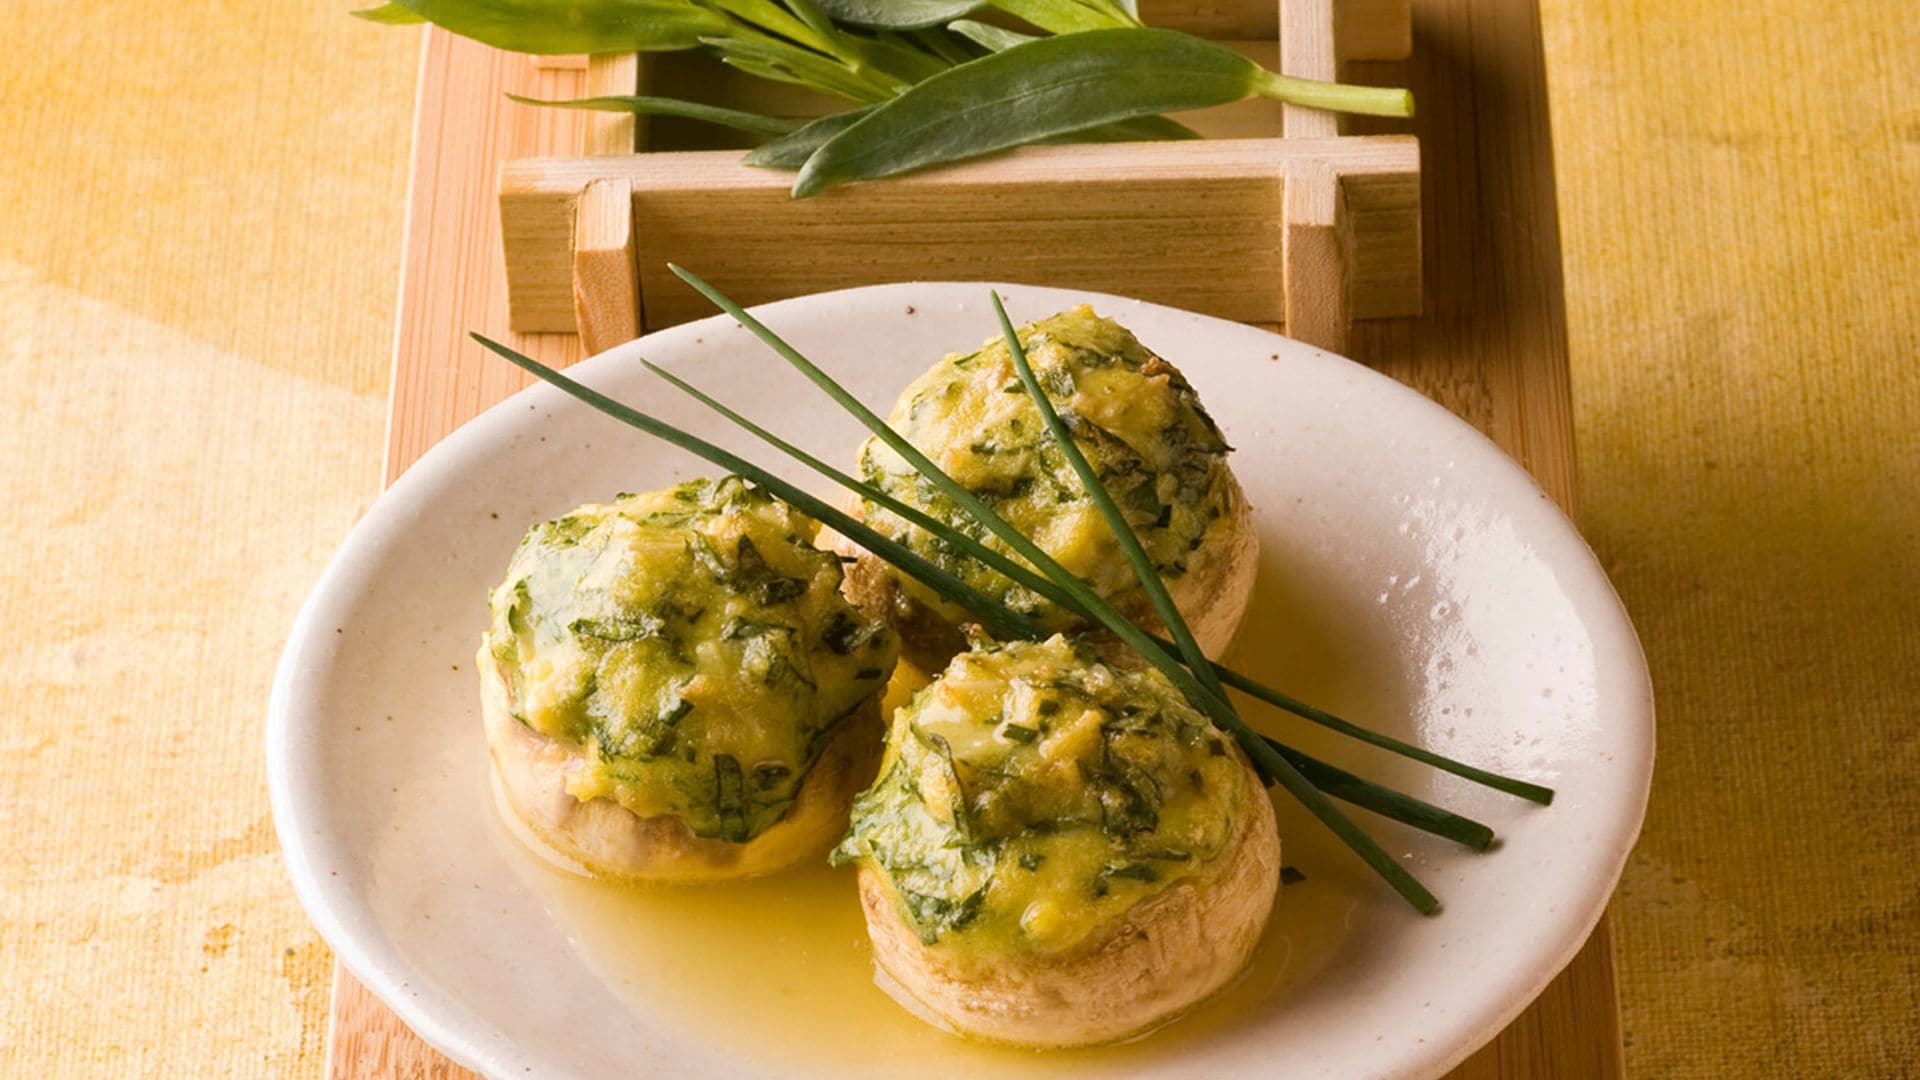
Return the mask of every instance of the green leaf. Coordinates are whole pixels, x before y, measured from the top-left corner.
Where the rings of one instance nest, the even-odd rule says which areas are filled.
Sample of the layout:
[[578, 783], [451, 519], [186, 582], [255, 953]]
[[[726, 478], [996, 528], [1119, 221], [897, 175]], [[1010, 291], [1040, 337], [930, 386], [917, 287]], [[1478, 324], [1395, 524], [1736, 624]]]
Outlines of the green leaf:
[[715, 36], [702, 38], [701, 43], [716, 49], [724, 62], [767, 78], [794, 82], [863, 103], [884, 99], [900, 84], [890, 80], [884, 83], [870, 81], [833, 58], [774, 37]]
[[1163, 113], [1226, 104], [1256, 95], [1311, 107], [1389, 116], [1411, 116], [1413, 99], [1406, 90], [1342, 85], [1288, 77], [1267, 70], [1222, 45], [1184, 33], [1146, 28], [1120, 28], [1071, 33], [1021, 43], [926, 79], [891, 100], [823, 145], [802, 169], [792, 193], [801, 198], [844, 182], [877, 178]]
[[397, 0], [373, 11], [382, 13], [378, 21], [398, 21], [385, 8], [398, 7], [454, 33], [503, 49], [541, 55], [635, 51], [674, 51], [697, 47], [702, 36], [726, 33], [732, 24], [723, 15], [685, 0]]
[[772, 135], [783, 135], [795, 131], [800, 125], [795, 121], [667, 97], [641, 96], [606, 96], [558, 101], [544, 100], [509, 94], [511, 100], [524, 104], [553, 107], [680, 117], [702, 121], [749, 132]]
[[1123, 25], [1144, 25], [1140, 20], [1136, 0], [1082, 0], [1087, 4], [1106, 13], [1115, 21]]
[[955, 66], [969, 62], [979, 56], [969, 46], [967, 41], [946, 28], [937, 27], [913, 31], [889, 32], [904, 42], [909, 42], [943, 61], [946, 66]]
[[1020, 44], [930, 78], [883, 105], [822, 146], [802, 169], [793, 193], [800, 198], [848, 181], [870, 179], [971, 157], [1100, 125], [1168, 112], [1229, 103], [1253, 95], [1265, 71], [1232, 50], [1190, 35], [1156, 29], [1113, 29], [1044, 38]]
[[[1163, 117], [1154, 116], [1086, 129], [1063, 137], [1058, 141], [1069, 142], [1112, 142], [1198, 139], [1202, 137], [1190, 128]], [[1035, 36], [972, 20], [958, 20], [948, 25], [949, 30], [993, 52], [1000, 52], [1017, 45], [1039, 39]]]
[[903, 30], [920, 29], [944, 24], [969, 14], [987, 5], [987, 0], [813, 0], [814, 4], [837, 22], [860, 27]]
[[799, 170], [820, 146], [872, 111], [873, 105], [821, 117], [747, 152], [743, 159], [744, 163], [753, 166], [791, 171]]
[[1083, 143], [1182, 140], [1200, 139], [1204, 136], [1190, 128], [1163, 116], [1147, 116], [1081, 130], [1061, 137], [1052, 141]]
[[948, 24], [948, 29], [996, 53], [1026, 42], [1037, 40], [1036, 36], [968, 19], [960, 19]]
[[1112, 15], [1100, 9], [1100, 5], [1082, 3], [1077, 0], [993, 0], [993, 6], [1052, 34], [1063, 35], [1107, 28], [1134, 26], [1138, 23]]
[[386, 25], [415, 25], [427, 22], [425, 18], [397, 3], [385, 3], [376, 7], [353, 10], [349, 14], [370, 22]]

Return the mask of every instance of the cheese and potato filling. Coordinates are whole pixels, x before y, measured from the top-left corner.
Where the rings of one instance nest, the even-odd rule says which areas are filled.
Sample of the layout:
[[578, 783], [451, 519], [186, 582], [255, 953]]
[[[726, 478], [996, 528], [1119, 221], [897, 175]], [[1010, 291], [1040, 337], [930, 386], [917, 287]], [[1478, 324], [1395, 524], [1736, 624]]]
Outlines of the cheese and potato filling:
[[[1226, 462], [1229, 446], [1178, 370], [1145, 348], [1128, 330], [1082, 305], [1017, 330], [1039, 382], [1167, 582], [1183, 576], [1192, 553], [1230, 528], [1233, 483]], [[974, 352], [949, 355], [904, 390], [888, 420], [910, 443], [1101, 595], [1117, 602], [1139, 591], [1139, 585], [1104, 518], [1053, 441], [1018, 377], [1004, 340], [996, 338]], [[866, 522], [1016, 610], [1035, 616], [1050, 631], [1074, 627], [1073, 616], [870, 501], [863, 508]], [[869, 439], [858, 454], [860, 475], [889, 494], [1010, 553], [878, 439]], [[916, 581], [901, 581], [908, 594], [958, 624], [966, 616]]]
[[838, 722], [886, 685], [898, 651], [893, 632], [855, 610], [840, 596], [841, 562], [813, 546], [815, 521], [733, 476], [586, 506], [532, 529], [518, 547], [502, 583], [491, 594], [486, 648], [503, 673], [514, 718], [534, 730], [587, 751], [570, 770], [566, 789], [580, 801], [607, 797], [639, 816], [675, 815], [699, 836], [744, 843], [781, 819]]
[[835, 853], [835, 861], [869, 864], [886, 875], [902, 916], [928, 946], [961, 948], [974, 957], [1062, 954], [1099, 937], [1138, 903], [1209, 867], [1227, 846], [1250, 798], [1259, 796], [1229, 741], [1155, 669], [1117, 666], [1098, 659], [1091, 646], [1058, 635], [1044, 642], [977, 643], [894, 715], [879, 779], [854, 804], [850, 832]]

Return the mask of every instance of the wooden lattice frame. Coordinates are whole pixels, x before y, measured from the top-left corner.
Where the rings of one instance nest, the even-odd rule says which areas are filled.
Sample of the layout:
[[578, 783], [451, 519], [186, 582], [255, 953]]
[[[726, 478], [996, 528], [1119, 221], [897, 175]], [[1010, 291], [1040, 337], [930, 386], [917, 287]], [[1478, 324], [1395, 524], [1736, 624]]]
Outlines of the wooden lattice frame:
[[[745, 304], [880, 280], [1010, 279], [1117, 292], [1247, 322], [1282, 325], [1292, 337], [1344, 352], [1351, 319], [1418, 314], [1421, 304], [1419, 148], [1411, 135], [1341, 135], [1338, 117], [1320, 111], [1252, 102], [1187, 116], [1206, 141], [1032, 147], [984, 160], [795, 201], [786, 196], [791, 175], [743, 166], [735, 150], [632, 151], [647, 144], [646, 127], [620, 115], [598, 115], [589, 125], [581, 156], [510, 160], [502, 170], [499, 195], [511, 325], [519, 333], [578, 332], [588, 353], [652, 330], [710, 313], [702, 300], [667, 277], [667, 261], [687, 263]], [[1148, 0], [1146, 21], [1206, 34], [1293, 75], [1334, 80], [1345, 60], [1404, 60], [1411, 51], [1409, 0]], [[673, 63], [625, 54], [584, 60], [589, 94], [673, 92]], [[720, 85], [763, 109], [807, 115], [822, 105], [799, 94], [769, 99], [764, 88]], [[701, 90], [717, 88], [707, 71]]]

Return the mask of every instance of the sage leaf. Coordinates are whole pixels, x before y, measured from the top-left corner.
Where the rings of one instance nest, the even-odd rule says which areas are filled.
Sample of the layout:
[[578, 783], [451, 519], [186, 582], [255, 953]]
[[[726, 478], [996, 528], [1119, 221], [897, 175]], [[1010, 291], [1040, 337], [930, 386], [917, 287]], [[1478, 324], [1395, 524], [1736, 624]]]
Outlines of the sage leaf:
[[[1144, 117], [1088, 129], [1062, 137], [1057, 141], [1080, 142], [1107, 142], [1197, 139], [1203, 137], [1190, 128], [1164, 117]], [[971, 20], [955, 20], [948, 29], [996, 53], [1029, 41], [1038, 40], [1035, 36]]]
[[872, 105], [821, 117], [749, 151], [743, 156], [743, 163], [754, 166], [789, 171], [799, 170], [820, 146], [872, 111]]
[[799, 173], [792, 195], [802, 198], [845, 182], [877, 178], [1159, 114], [1226, 104], [1256, 95], [1313, 107], [1391, 116], [1411, 116], [1413, 102], [1408, 91], [1317, 82], [1274, 74], [1222, 45], [1185, 33], [1151, 28], [1118, 28], [1057, 35], [1021, 43], [928, 78], [886, 103], [821, 146]]
[[1111, 18], [1125, 25], [1145, 25], [1140, 21], [1136, 0], [1082, 0], [1087, 4], [1108, 13]]
[[569, 100], [544, 100], [508, 94], [511, 100], [524, 104], [552, 107], [679, 117], [701, 121], [748, 132], [781, 136], [794, 131], [801, 125], [795, 121], [674, 98], [636, 95], [595, 97]]
[[988, 0], [813, 0], [815, 6], [837, 22], [860, 27], [901, 30], [915, 30], [941, 25], [970, 14], [987, 5]]
[[396, 22], [384, 9], [397, 6], [454, 33], [504, 50], [543, 55], [637, 51], [675, 51], [697, 47], [702, 37], [726, 33], [733, 24], [721, 14], [685, 0], [595, 0], [590, 4], [573, 0], [398, 0], [371, 11], [382, 14], [375, 21]]
[[792, 193], [801, 198], [844, 182], [888, 176], [918, 168], [968, 158], [1109, 123], [1238, 101], [1255, 93], [1265, 71], [1234, 51], [1190, 35], [1157, 29], [1132, 28], [1089, 31], [1027, 41], [929, 78], [885, 103], [819, 148], [803, 167]]
[[872, 81], [833, 58], [774, 37], [713, 36], [700, 39], [701, 43], [713, 48], [723, 62], [769, 79], [791, 82], [863, 103], [881, 100], [905, 85], [896, 80]]
[[1076, 131], [1050, 141], [1081, 143], [1108, 143], [1142, 141], [1196, 140], [1204, 136], [1186, 126], [1163, 116], [1144, 116]]
[[1091, 5], [1074, 0], [993, 0], [993, 6], [1051, 34], [1062, 35], [1107, 28], [1134, 26], [1138, 23], [1108, 13], [1096, 5]]
[[1000, 52], [1019, 44], [1038, 39], [1036, 36], [968, 19], [960, 19], [947, 24], [948, 29], [993, 52]]

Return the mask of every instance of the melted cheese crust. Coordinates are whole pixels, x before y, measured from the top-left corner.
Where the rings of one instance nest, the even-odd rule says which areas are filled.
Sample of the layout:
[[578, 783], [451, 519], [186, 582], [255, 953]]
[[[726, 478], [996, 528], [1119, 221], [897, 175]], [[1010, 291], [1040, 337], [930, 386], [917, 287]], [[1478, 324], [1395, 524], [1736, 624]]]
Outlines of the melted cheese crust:
[[542, 734], [583, 749], [567, 775], [566, 791], [579, 801], [608, 798], [640, 817], [677, 816], [697, 836], [742, 842], [762, 833], [786, 812], [837, 723], [884, 687], [897, 655], [897, 639], [888, 628], [860, 614], [840, 596], [840, 561], [813, 546], [817, 523], [734, 476], [582, 507], [530, 530], [491, 597], [491, 623], [482, 647], [502, 672], [511, 717]]
[[[1082, 306], [1017, 330], [1039, 382], [1167, 582], [1184, 576], [1193, 553], [1208, 543], [1223, 544], [1233, 526], [1238, 494], [1225, 460], [1230, 449], [1181, 374], [1117, 324]], [[1134, 607], [1140, 588], [1103, 517], [1054, 443], [1019, 380], [1004, 340], [995, 338], [974, 352], [949, 355], [903, 390], [889, 421], [913, 445], [1053, 557], [1124, 610]], [[1072, 629], [1074, 617], [878, 506], [866, 502], [862, 511], [867, 522], [1012, 608], [1033, 615], [1051, 630]], [[868, 439], [858, 455], [861, 476], [892, 496], [966, 530], [1005, 553], [1006, 545], [975, 527], [966, 514], [877, 439]], [[899, 582], [909, 596], [958, 624], [966, 615], [913, 580]]]
[[1066, 955], [1097, 943], [1129, 910], [1191, 876], [1208, 872], [1232, 835], [1251, 795], [1247, 771], [1225, 737], [1156, 670], [1115, 666], [1098, 659], [1089, 647], [1058, 636], [1042, 643], [977, 644], [895, 714], [880, 777], [854, 804], [852, 829], [835, 856], [882, 872], [905, 920], [928, 946], [983, 956]]

